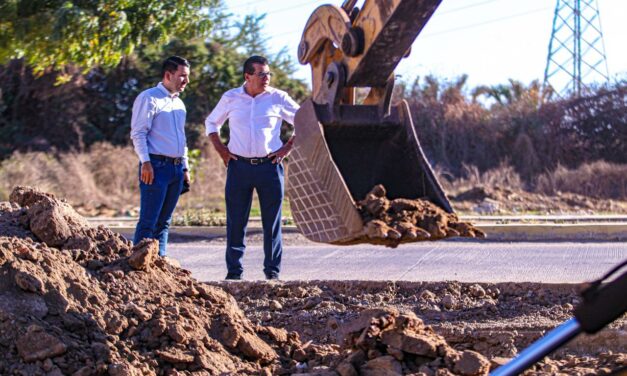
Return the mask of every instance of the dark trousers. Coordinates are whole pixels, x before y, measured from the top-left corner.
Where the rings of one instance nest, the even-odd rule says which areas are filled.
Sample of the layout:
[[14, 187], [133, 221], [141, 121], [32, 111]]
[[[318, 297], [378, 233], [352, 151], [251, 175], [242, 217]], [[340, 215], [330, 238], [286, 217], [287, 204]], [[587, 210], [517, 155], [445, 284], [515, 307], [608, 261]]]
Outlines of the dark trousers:
[[176, 206], [183, 184], [183, 168], [182, 164], [175, 164], [170, 161], [156, 160], [151, 157], [151, 162], [154, 172], [154, 179], [152, 184], [148, 185], [140, 181], [140, 209], [139, 220], [137, 224], [134, 239], [135, 244], [145, 238], [157, 239], [159, 242], [159, 256], [165, 256], [169, 229], [173, 212]]
[[284, 172], [282, 164], [274, 164], [269, 161], [255, 165], [242, 160], [231, 160], [228, 165], [225, 193], [227, 218], [227, 233], [226, 262], [229, 275], [241, 275], [243, 271], [242, 261], [246, 246], [245, 241], [246, 230], [250, 212], [254, 189], [259, 197], [264, 238], [264, 272], [266, 277], [279, 276], [282, 251], [281, 218], [282, 203], [284, 195]]

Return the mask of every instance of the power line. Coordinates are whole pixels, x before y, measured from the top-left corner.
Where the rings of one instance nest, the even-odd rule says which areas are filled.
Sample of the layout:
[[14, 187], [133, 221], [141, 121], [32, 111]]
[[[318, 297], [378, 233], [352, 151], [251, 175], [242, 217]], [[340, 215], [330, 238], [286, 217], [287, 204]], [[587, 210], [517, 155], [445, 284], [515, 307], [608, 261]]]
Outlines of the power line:
[[465, 6], [448, 10], [448, 11], [437, 13], [435, 14], [442, 15], [443, 15], [456, 12], [458, 11], [476, 7], [491, 3], [498, 1], [499, 0], [488, 0], [478, 3], [472, 4]]
[[256, 0], [241, 4], [240, 4], [233, 6], [229, 6], [225, 4], [223, 6], [215, 8], [218, 10], [224, 10], [228, 9], [231, 10], [245, 7], [256, 3], [260, 3], [260, 1], [259, 0]]
[[[319, 0], [310, 0], [303, 3], [288, 7], [278, 9], [262, 13], [267, 14], [274, 14], [279, 13], [284, 11], [298, 8], [312, 4], [321, 1]], [[223, 10], [227, 9], [231, 11], [235, 9], [243, 8], [252, 5], [257, 4], [261, 4], [264, 2], [257, 0], [245, 3], [236, 5], [231, 7], [226, 5], [223, 7], [217, 9]]]
[[[427, 37], [465, 29], [479, 26], [521, 16], [543, 10], [549, 9], [548, 7], [525, 13], [517, 14], [503, 18], [483, 22], [440, 32], [433, 34], [428, 34], [422, 37]], [[481, 2], [468, 5], [448, 10], [440, 13], [435, 13], [439, 16], [453, 13], [464, 10], [481, 6], [498, 1], [499, 0], [487, 0]], [[319, 0], [312, 0], [314, 1], [309, 1], [296, 5], [265, 12], [266, 15], [280, 13], [289, 10], [300, 8], [321, 1]], [[290, 35], [302, 32], [302, 28], [301, 28], [275, 34], [265, 37], [268, 39]], [[255, 0], [232, 7], [225, 7], [231, 10], [238, 8], [242, 8], [246, 6], [258, 3], [263, 3], [259, 0]]]
[[[536, 13], [550, 9], [549, 7], [544, 7], [528, 11], [494, 19], [460, 27], [441, 31], [427, 34], [419, 36], [421, 38], [430, 37], [439, 35], [468, 29], [482, 26], [511, 19], [516, 18], [522, 17], [531, 14]], [[271, 35], [267, 38], [274, 38], [293, 34], [302, 32], [302, 28], [300, 29], [294, 30], [282, 33]]]
[[313, 3], [319, 2], [319, 0], [315, 0], [313, 1], [309, 1], [305, 3], [293, 6], [278, 9], [267, 12], [265, 13], [268, 14], [275, 14], [283, 12], [289, 10], [300, 8], [304, 6], [307, 6]]
[[[319, 0], [311, 0], [296, 5], [277, 9], [266, 12], [263, 14], [273, 14], [280, 13], [285, 11], [300, 8], [312, 4], [322, 2]], [[476, 7], [495, 2], [500, 0], [489, 0], [461, 7], [448, 10], [444, 12], [438, 13], [438, 15], [444, 15]], [[232, 10], [246, 7], [250, 5], [259, 4], [263, 2], [259, 0], [257, 0], [233, 6], [225, 6], [217, 8], [219, 10]]]
[[421, 38], [431, 37], [452, 32], [464, 30], [472, 28], [478, 27], [511, 19], [518, 18], [531, 14], [536, 13], [550, 9], [549, 7], [545, 7], [511, 15], [477, 23], [460, 27], [422, 35]]

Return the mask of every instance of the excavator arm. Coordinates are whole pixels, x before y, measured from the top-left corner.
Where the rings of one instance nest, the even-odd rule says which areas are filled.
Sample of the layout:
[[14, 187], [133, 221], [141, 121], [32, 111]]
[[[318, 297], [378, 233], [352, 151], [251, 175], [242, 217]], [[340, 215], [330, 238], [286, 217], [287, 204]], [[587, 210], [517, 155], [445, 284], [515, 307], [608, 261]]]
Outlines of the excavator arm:
[[342, 6], [324, 5], [317, 8], [310, 17], [305, 27], [298, 49], [298, 56], [300, 64], [310, 64], [312, 69], [313, 98], [317, 102], [322, 88], [331, 78], [327, 76], [327, 69], [330, 64], [335, 63], [342, 66], [345, 71], [345, 87], [362, 87], [381, 88], [386, 86], [400, 60], [407, 55], [413, 42], [434, 12], [441, 0], [366, 0], [361, 10], [354, 8], [356, 0], [346, 0]]
[[[365, 198], [374, 186], [381, 184], [386, 188], [388, 198], [420, 198], [430, 201], [447, 213], [454, 213], [423, 152], [406, 101], [391, 107], [390, 101], [394, 83], [394, 69], [402, 58], [407, 55], [413, 42], [442, 0], [366, 0], [360, 10], [355, 8], [356, 0], [346, 0], [342, 6], [324, 5], [317, 8], [307, 21], [298, 49], [299, 62], [311, 65], [313, 96], [304, 102], [296, 115], [295, 124], [297, 135], [288, 169], [287, 191], [294, 219], [300, 231], [311, 240], [333, 244], [379, 243], [368, 236], [357, 203]], [[357, 87], [368, 92], [358, 104], [356, 93]]]

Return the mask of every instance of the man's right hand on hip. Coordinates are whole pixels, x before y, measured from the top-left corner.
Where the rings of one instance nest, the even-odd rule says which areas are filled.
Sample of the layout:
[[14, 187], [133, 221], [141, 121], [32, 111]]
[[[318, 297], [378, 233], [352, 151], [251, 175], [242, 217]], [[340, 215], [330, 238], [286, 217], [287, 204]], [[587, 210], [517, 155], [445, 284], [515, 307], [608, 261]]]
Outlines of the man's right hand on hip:
[[230, 152], [227, 146], [222, 145], [222, 147], [221, 147], [217, 150], [224, 163], [225, 167], [229, 165], [228, 164], [231, 159], [236, 160], [237, 160], [237, 157], [231, 153]]
[[237, 157], [229, 151], [228, 147], [222, 143], [217, 133], [214, 132], [209, 134], [210, 141], [211, 141], [215, 149], [218, 153], [223, 161], [226, 168], [230, 160], [237, 160]]

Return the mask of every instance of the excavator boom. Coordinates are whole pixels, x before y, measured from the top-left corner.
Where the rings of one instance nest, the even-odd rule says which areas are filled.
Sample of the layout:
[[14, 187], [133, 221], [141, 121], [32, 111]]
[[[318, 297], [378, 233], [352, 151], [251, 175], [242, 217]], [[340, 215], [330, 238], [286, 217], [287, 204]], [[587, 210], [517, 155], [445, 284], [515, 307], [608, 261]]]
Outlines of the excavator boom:
[[[338, 244], [371, 243], [386, 244], [388, 235], [394, 237], [393, 242], [424, 240], [430, 235], [415, 231], [418, 221], [426, 222], [422, 215], [412, 214], [412, 223], [394, 223], [409, 231], [381, 230], [386, 225], [365, 225], [369, 215], [361, 208], [367, 200], [385, 200], [372, 195], [373, 186], [381, 186], [389, 199], [401, 199], [394, 206], [400, 214], [399, 203], [405, 199], [422, 199], [434, 204], [444, 214], [456, 217], [422, 150], [407, 103], [403, 101], [394, 106], [390, 104], [394, 81], [394, 69], [402, 58], [408, 54], [413, 42], [442, 0], [365, 0], [361, 9], [354, 8], [356, 0], [346, 0], [342, 6], [324, 5], [317, 8], [307, 21], [298, 50], [299, 62], [311, 65], [313, 96], [305, 101], [296, 115], [295, 124], [297, 135], [288, 168], [287, 191], [294, 219], [300, 231], [313, 241]], [[436, 234], [432, 239], [446, 237], [459, 231], [433, 228], [431, 233]], [[357, 99], [357, 88], [368, 93]], [[384, 235], [373, 236], [373, 231]]]
[[346, 86], [355, 87], [384, 87], [400, 61], [408, 52], [415, 39], [435, 11], [441, 0], [366, 0], [361, 9], [352, 8], [356, 2], [348, 0], [342, 7], [331, 5], [323, 5], [317, 8], [310, 17], [305, 27], [298, 50], [298, 57], [301, 64], [311, 64], [314, 98], [325, 81], [325, 71], [330, 62], [340, 62], [346, 71]]

